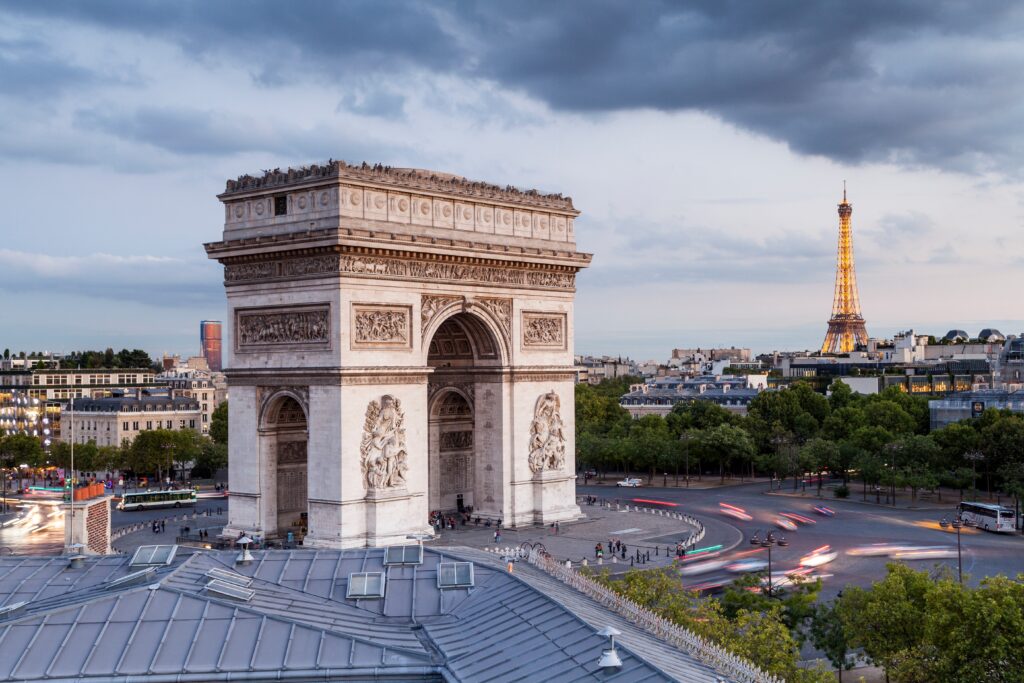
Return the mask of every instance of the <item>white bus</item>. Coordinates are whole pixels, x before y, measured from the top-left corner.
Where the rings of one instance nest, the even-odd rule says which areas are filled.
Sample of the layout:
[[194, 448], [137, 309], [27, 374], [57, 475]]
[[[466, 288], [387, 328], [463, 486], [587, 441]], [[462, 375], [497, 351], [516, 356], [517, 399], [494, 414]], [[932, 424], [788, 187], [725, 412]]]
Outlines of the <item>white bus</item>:
[[1013, 532], [1015, 528], [1015, 515], [1013, 510], [999, 505], [994, 504], [971, 502], [961, 502], [957, 508], [958, 516], [962, 521], [970, 523], [982, 529], [999, 532]]
[[150, 508], [171, 507], [179, 508], [185, 505], [195, 506], [197, 497], [195, 490], [183, 489], [182, 490], [152, 491], [125, 493], [118, 507], [119, 509], [136, 511]]

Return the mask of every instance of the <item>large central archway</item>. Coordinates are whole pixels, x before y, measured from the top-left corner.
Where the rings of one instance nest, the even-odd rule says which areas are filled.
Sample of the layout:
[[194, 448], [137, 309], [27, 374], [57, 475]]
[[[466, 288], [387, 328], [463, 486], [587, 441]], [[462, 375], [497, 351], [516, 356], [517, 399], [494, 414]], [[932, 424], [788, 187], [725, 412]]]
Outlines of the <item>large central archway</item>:
[[431, 511], [452, 512], [472, 512], [476, 516], [497, 520], [503, 517], [501, 476], [506, 465], [502, 460], [502, 347], [484, 319], [473, 313], [459, 312], [443, 320], [428, 340], [427, 365], [433, 369], [428, 381], [428, 506]]

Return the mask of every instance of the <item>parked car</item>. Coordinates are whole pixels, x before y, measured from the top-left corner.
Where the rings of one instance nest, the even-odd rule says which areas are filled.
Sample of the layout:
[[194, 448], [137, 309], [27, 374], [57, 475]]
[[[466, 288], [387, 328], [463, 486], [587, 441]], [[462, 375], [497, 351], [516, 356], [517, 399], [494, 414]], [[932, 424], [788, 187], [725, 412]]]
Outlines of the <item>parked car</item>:
[[616, 483], [616, 487], [637, 487], [641, 486], [641, 480], [638, 478], [626, 478]]

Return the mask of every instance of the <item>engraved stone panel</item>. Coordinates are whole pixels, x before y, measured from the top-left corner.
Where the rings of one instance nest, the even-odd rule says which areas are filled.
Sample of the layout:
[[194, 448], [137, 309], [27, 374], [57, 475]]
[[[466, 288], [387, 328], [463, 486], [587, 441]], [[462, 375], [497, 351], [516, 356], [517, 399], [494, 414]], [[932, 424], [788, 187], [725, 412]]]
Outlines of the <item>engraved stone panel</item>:
[[364, 210], [366, 218], [381, 220], [387, 220], [388, 214], [387, 194], [382, 191], [376, 191], [367, 189], [364, 194]]
[[411, 206], [410, 195], [402, 193], [397, 193], [389, 192], [388, 197], [388, 214], [389, 220], [402, 223], [409, 223], [411, 212]]
[[403, 306], [366, 304], [352, 304], [352, 348], [411, 348], [411, 307]]
[[514, 213], [513, 223], [514, 231], [513, 235], [527, 237], [532, 237], [532, 221], [530, 212], [516, 210]]
[[278, 442], [278, 465], [300, 463], [305, 463], [307, 460], [307, 441], [288, 441], [288, 442]]
[[430, 226], [433, 222], [433, 211], [431, 198], [413, 195], [412, 202], [411, 223], [419, 225]]
[[522, 315], [523, 341], [523, 347], [529, 349], [566, 349], [566, 313], [545, 313], [524, 311]]
[[490, 233], [494, 233], [494, 211], [493, 207], [488, 206], [476, 205], [476, 212], [475, 229], [477, 232]]
[[497, 208], [495, 211], [495, 234], [512, 235], [514, 231], [513, 224], [513, 211], [503, 208]]
[[454, 224], [454, 209], [453, 202], [434, 198], [433, 203], [433, 222], [435, 226], [451, 228]]
[[233, 264], [225, 266], [225, 282], [227, 283], [266, 279], [275, 277], [274, 262], [259, 262], [257, 263], [251, 263]]
[[364, 188], [348, 186], [342, 186], [340, 189], [340, 203], [339, 210], [342, 215], [359, 218], [363, 217], [364, 199]]
[[330, 325], [329, 304], [293, 307], [280, 307], [256, 309], [235, 309], [235, 325], [236, 349], [240, 352], [255, 351], [276, 347], [315, 347], [330, 348]]
[[440, 482], [440, 494], [446, 495], [469, 492], [473, 487], [472, 467], [473, 463], [472, 453], [463, 451], [448, 452], [442, 451], [439, 456]]
[[474, 227], [474, 208], [472, 204], [469, 204], [456, 202], [454, 206], [455, 215], [454, 216], [454, 222], [455, 228], [459, 229], [472, 231]]
[[440, 437], [440, 450], [450, 450], [471, 449], [473, 446], [473, 430], [460, 430], [458, 431], [449, 431], [441, 432]]
[[549, 214], [543, 213], [533, 213], [533, 222], [532, 231], [534, 239], [550, 239], [550, 233]]

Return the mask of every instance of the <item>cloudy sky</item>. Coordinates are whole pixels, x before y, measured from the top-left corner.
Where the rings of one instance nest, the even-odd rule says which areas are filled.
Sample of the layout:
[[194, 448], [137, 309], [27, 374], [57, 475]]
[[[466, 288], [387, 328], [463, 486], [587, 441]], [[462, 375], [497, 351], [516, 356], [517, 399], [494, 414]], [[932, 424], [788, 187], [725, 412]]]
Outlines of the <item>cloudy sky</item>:
[[152, 353], [197, 351], [198, 320], [225, 317], [219, 267], [206, 261], [201, 244], [219, 238], [223, 213], [214, 195], [239, 174], [334, 158], [430, 168], [499, 183], [563, 192], [585, 213], [576, 226], [580, 249], [594, 253], [593, 266], [578, 279], [577, 351], [664, 359], [673, 346], [742, 345], [761, 351], [819, 346], [832, 303], [838, 199], [847, 179], [852, 203], [860, 295], [870, 334], [882, 336], [907, 327], [942, 335], [949, 327], [1024, 329], [1024, 239], [1024, 6], [1019, 3], [867, 2], [441, 2], [130, 2], [14, 0], [0, 4], [0, 324], [3, 346], [25, 350], [139, 345]]

